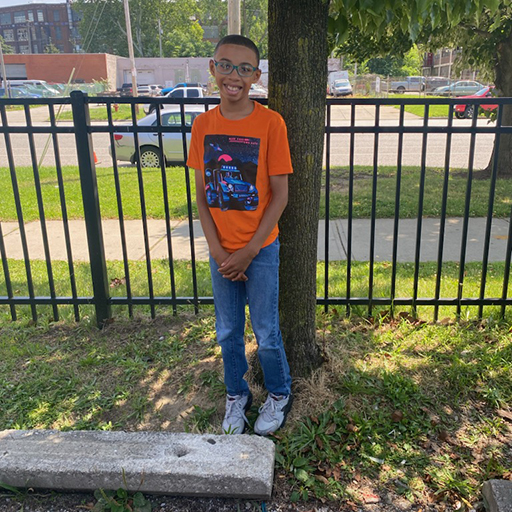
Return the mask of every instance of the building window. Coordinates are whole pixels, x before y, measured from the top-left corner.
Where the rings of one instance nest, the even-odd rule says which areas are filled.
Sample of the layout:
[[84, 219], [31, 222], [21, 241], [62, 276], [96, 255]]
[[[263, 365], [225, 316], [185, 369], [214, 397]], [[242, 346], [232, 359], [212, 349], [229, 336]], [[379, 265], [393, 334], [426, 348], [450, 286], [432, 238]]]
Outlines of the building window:
[[34, 15], [33, 11], [29, 10], [27, 14], [28, 14], [28, 21], [34, 21]]
[[0, 16], [0, 24], [4, 25], [13, 23], [12, 22], [11, 13], [10, 12], [6, 13], [1, 13]]
[[33, 53], [37, 53], [35, 54], [39, 53], [39, 49], [37, 44], [34, 44], [33, 47]]
[[44, 14], [42, 10], [38, 10], [37, 13], [37, 18], [38, 22], [43, 22], [44, 20]]
[[14, 30], [12, 29], [4, 29], [3, 33], [3, 37], [6, 42], [9, 41], [14, 41]]
[[26, 22], [26, 15], [24, 11], [19, 11], [14, 13], [14, 23], [22, 23]]
[[20, 45], [19, 48], [19, 53], [24, 54], [28, 54], [29, 52], [29, 46], [27, 45]]
[[60, 11], [56, 10], [54, 10], [53, 13], [53, 20], [57, 22], [60, 21]]
[[17, 40], [20, 41], [28, 41], [28, 29], [26, 28], [20, 28], [18, 29], [17, 30]]
[[55, 27], [55, 32], [56, 40], [62, 40], [62, 28], [60, 26], [56, 26], [58, 27]]

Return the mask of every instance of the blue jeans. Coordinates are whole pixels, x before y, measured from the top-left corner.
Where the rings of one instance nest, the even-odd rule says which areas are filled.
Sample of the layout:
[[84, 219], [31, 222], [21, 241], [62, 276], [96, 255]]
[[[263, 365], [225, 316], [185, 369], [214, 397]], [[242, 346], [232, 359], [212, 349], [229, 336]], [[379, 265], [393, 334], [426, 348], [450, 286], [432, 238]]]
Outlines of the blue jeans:
[[247, 282], [231, 281], [223, 277], [218, 271], [218, 265], [210, 255], [210, 264], [216, 319], [217, 340], [222, 350], [224, 365], [224, 381], [229, 395], [247, 395], [250, 389], [244, 377], [248, 369], [244, 342], [245, 320], [245, 306], [248, 301], [251, 321], [258, 345], [258, 356], [263, 371], [266, 389], [277, 395], [288, 395], [291, 391], [291, 376], [284, 349], [279, 323], [278, 305], [279, 289], [279, 242], [277, 238], [272, 244], [261, 249], [259, 253], [253, 260], [245, 273], [248, 278]]

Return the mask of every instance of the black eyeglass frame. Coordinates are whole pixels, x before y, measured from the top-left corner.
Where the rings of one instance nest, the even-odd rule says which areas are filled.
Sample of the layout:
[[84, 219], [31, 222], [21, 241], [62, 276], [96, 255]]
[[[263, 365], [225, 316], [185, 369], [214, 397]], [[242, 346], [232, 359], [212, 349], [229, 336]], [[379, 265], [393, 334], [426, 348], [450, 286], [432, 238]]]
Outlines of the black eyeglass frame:
[[[243, 63], [239, 65], [235, 65], [230, 62], [226, 61], [217, 61], [214, 59], [212, 59], [216, 69], [222, 74], [225, 75], [229, 75], [236, 69], [237, 72], [240, 77], [247, 78], [252, 77], [254, 74], [259, 68], [253, 66], [248, 63]], [[241, 74], [239, 70], [240, 66], [244, 66], [251, 67], [252, 71], [250, 75], [245, 75]], [[222, 71], [218, 68], [218, 64], [221, 64], [219, 63], [227, 64], [233, 68], [228, 72], [227, 73]]]

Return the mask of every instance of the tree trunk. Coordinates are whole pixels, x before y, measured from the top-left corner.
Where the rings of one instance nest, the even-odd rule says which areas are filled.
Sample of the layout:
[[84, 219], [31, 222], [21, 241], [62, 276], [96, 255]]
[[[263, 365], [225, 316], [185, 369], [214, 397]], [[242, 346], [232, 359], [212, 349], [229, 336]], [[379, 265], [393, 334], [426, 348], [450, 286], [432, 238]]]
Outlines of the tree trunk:
[[327, 37], [328, 0], [269, 0], [269, 107], [281, 113], [286, 122], [294, 172], [289, 181], [289, 202], [280, 222], [281, 257], [280, 278], [280, 312], [283, 337], [293, 377], [305, 377], [322, 363], [321, 351], [316, 341], [316, 278], [318, 225], [324, 136], [328, 46]]
[[[498, 51], [496, 69], [496, 77], [495, 84], [500, 97], [512, 97], [512, 32], [508, 38], [498, 45]], [[500, 144], [498, 154], [498, 176], [503, 176], [512, 177], [512, 134], [502, 134], [500, 138]], [[512, 126], [512, 105], [507, 105], [504, 107], [502, 123], [503, 126]], [[494, 146], [490, 161], [487, 168], [488, 173], [492, 171], [496, 151]]]

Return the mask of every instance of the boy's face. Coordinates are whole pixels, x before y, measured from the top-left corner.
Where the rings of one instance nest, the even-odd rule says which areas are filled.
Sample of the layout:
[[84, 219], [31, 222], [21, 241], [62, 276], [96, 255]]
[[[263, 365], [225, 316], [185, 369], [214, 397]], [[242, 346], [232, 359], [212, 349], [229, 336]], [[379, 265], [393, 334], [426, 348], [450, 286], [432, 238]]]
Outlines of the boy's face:
[[[221, 100], [225, 101], [234, 102], [247, 101], [251, 85], [259, 80], [261, 72], [258, 68], [250, 77], [240, 76], [235, 68], [228, 75], [220, 73], [216, 67], [214, 60], [210, 60], [210, 71], [215, 80], [220, 92]], [[217, 51], [214, 58], [217, 63], [222, 63], [226, 62], [235, 66], [248, 65], [252, 67], [258, 67], [257, 59], [255, 54], [251, 49], [244, 46], [229, 44], [220, 46]]]

